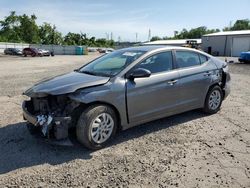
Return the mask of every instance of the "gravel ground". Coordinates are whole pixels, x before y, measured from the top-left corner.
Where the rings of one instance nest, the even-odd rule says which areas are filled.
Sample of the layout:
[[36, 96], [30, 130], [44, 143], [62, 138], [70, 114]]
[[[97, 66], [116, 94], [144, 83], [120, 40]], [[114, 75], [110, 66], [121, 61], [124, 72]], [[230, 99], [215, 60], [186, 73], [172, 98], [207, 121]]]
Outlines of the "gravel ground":
[[232, 88], [231, 95], [224, 101], [221, 111], [214, 115], [208, 116], [197, 110], [166, 118], [129, 129], [118, 134], [114, 140], [108, 147], [98, 151], [89, 151], [82, 146], [66, 147], [54, 146], [39, 142], [28, 133], [22, 118], [21, 102], [26, 98], [20, 94], [30, 86], [43, 78], [70, 71], [97, 56], [90, 55], [86, 56], [64, 56], [28, 58], [16, 57], [0, 57], [0, 138], [0, 187], [112, 187], [234, 187], [250, 187], [250, 73], [250, 65], [237, 63], [229, 65], [232, 76]]

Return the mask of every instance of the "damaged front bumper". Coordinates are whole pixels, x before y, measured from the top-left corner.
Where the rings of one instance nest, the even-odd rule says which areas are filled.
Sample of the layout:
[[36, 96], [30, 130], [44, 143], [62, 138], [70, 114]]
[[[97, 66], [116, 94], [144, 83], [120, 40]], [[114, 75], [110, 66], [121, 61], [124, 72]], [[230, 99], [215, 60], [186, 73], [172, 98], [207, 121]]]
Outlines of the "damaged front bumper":
[[24, 121], [25, 119], [28, 123], [27, 124], [28, 129], [32, 135], [37, 136], [35, 137], [40, 137], [51, 143], [61, 145], [73, 145], [73, 144], [68, 138], [68, 126], [71, 122], [71, 117], [57, 117], [52, 115], [54, 114], [49, 114], [43, 115], [45, 114], [34, 115], [31, 110], [32, 106], [32, 102], [30, 101], [24, 101], [22, 105]]

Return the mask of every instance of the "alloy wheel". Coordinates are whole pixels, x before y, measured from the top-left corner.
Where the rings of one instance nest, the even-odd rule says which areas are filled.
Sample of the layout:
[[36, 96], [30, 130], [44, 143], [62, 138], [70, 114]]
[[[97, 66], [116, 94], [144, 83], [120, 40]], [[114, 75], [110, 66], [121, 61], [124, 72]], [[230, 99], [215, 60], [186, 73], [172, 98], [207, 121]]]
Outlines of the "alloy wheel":
[[108, 140], [111, 135], [113, 131], [114, 125], [114, 121], [110, 114], [106, 113], [101, 113], [103, 114], [98, 115], [94, 120], [91, 125], [91, 136], [94, 142], [100, 144], [104, 143], [107, 139]]
[[221, 95], [220, 91], [216, 90], [215, 90], [210, 94], [209, 101], [209, 107], [211, 110], [215, 110], [219, 107], [221, 100]]

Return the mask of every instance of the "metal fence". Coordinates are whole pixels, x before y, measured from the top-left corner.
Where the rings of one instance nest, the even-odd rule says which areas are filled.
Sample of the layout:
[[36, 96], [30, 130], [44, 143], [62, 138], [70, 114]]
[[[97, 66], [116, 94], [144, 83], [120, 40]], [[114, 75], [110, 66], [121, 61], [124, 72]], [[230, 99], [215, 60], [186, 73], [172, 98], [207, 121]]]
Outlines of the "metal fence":
[[55, 45], [43, 45], [35, 44], [31, 44], [30, 47], [34, 48], [43, 49], [50, 50], [48, 51], [54, 52], [55, 55], [76, 55], [76, 47], [78, 46], [71, 46]]
[[0, 42], [0, 53], [3, 53], [4, 51], [4, 49], [9, 48], [15, 48], [22, 49], [30, 46], [28, 45], [30, 44], [20, 43], [14, 43]]
[[[50, 50], [48, 51], [54, 52], [55, 55], [76, 55], [76, 48], [79, 46], [69, 45], [71, 46], [65, 45], [50, 45], [34, 44], [16, 43], [14, 43], [0, 42], [0, 53], [3, 53], [5, 48], [17, 48], [22, 50], [24, 48], [29, 47], [41, 49]], [[86, 46], [82, 46], [84, 51], [86, 51], [87, 50]]]

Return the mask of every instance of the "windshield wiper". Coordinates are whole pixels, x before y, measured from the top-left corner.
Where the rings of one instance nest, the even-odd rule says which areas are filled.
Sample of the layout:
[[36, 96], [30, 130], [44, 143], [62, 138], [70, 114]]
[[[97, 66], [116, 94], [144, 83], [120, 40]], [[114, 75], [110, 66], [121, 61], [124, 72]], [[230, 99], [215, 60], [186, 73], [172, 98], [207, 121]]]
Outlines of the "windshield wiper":
[[104, 73], [98, 72], [94, 72], [83, 70], [84, 71], [76, 70], [75, 71], [86, 74], [97, 76], [110, 77], [110, 75]]
[[76, 72], [80, 72], [80, 69], [75, 69], [72, 71]]
[[96, 75], [96, 73], [89, 71], [79, 71], [78, 69], [78, 72], [91, 75]]

